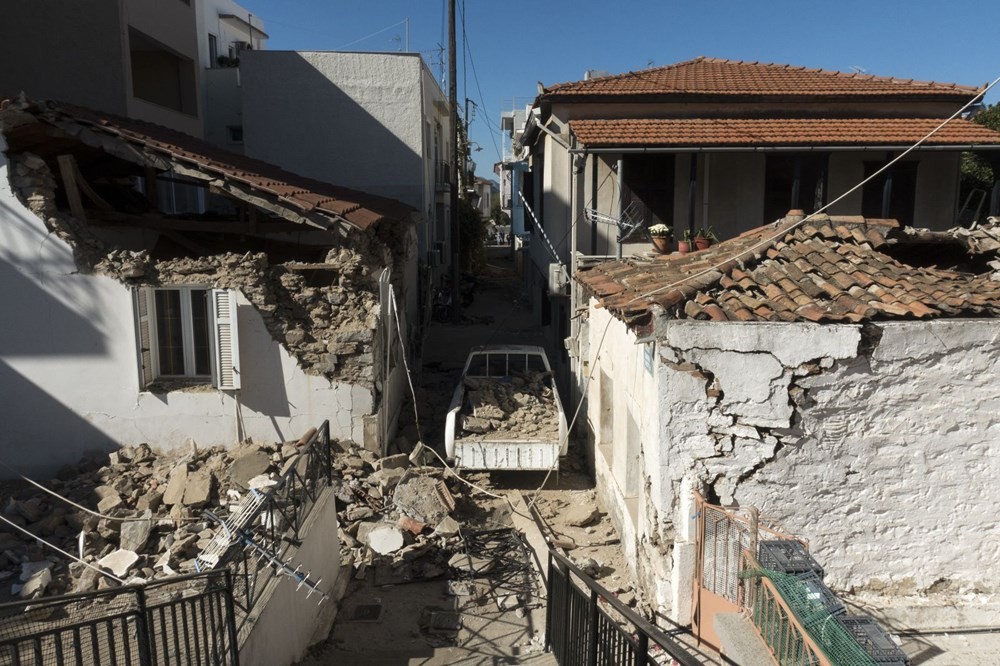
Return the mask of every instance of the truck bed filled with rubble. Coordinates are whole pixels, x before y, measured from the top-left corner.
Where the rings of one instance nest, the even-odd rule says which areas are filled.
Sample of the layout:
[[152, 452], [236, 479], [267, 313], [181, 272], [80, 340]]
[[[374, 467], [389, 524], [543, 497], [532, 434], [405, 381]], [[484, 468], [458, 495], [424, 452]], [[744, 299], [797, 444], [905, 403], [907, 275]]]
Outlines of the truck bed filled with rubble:
[[536, 372], [502, 378], [465, 377], [463, 381], [466, 391], [460, 422], [460, 438], [464, 440], [551, 440], [559, 438], [559, 413], [554, 392], [550, 386], [551, 376], [549, 372]]

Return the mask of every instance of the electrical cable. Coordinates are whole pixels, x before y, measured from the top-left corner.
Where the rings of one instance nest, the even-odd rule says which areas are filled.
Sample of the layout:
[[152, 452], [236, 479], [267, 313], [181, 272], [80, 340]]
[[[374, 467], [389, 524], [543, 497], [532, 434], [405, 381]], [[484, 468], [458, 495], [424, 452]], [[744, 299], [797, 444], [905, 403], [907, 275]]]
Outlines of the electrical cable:
[[112, 521], [121, 522], [133, 522], [145, 520], [172, 520], [176, 522], [196, 522], [201, 519], [196, 518], [155, 517], [151, 518], [135, 517], [116, 517], [103, 514], [83, 506], [25, 476], [12, 467], [0, 460], [0, 466], [8, 470], [16, 475], [23, 480], [50, 495], [76, 508], [96, 517]]
[[0, 514], [0, 519], [4, 522], [53, 550], [92, 569], [105, 576], [125, 585], [126, 581], [102, 570], [98, 567], [93, 565], [70, 553], [33, 534]]
[[335, 51], [339, 51], [353, 45], [364, 41], [389, 30], [397, 26], [405, 24], [406, 20], [404, 19], [359, 39], [354, 40], [348, 43], [333, 49]]

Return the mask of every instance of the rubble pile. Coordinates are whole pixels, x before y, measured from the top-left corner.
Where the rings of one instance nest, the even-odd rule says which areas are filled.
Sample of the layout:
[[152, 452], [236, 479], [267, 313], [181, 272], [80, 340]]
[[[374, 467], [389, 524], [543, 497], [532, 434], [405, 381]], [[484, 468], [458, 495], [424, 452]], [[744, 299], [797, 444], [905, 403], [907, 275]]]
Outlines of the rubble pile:
[[[212, 538], [219, 525], [201, 518], [204, 509], [224, 517], [249, 489], [263, 489], [276, 484], [280, 466], [299, 451], [294, 443], [246, 444], [231, 450], [216, 448], [202, 450], [190, 439], [182, 451], [160, 456], [144, 444], [84, 458], [76, 465], [64, 467], [47, 486], [75, 503], [114, 518], [139, 518], [125, 522], [93, 516], [27, 484], [10, 494], [3, 511], [5, 518], [69, 553], [82, 556], [84, 561], [131, 583], [194, 572], [194, 559]], [[23, 533], [3, 524], [0, 533], [0, 582], [9, 583], [11, 597], [29, 598], [102, 589], [117, 583], [77, 561], [66, 567], [65, 559]]]
[[[266, 252], [223, 253], [192, 258], [154, 259], [147, 250], [127, 250], [111, 247], [100, 239], [86, 224], [59, 210], [56, 204], [57, 182], [46, 162], [36, 154], [26, 153], [11, 156], [13, 189], [25, 205], [43, 220], [48, 228], [72, 247], [77, 265], [84, 271], [107, 275], [129, 286], [174, 286], [188, 284], [240, 290], [261, 315], [271, 336], [293, 354], [305, 371], [371, 387], [378, 305], [378, 275], [382, 267], [404, 261], [403, 240], [389, 238], [389, 230], [355, 231], [339, 241], [344, 245], [330, 249], [306, 276], [280, 264], [272, 264]], [[307, 246], [310, 256], [320, 249], [315, 246]]]
[[559, 438], [559, 425], [558, 410], [552, 388], [546, 384], [549, 373], [532, 373], [522, 376], [516, 375], [509, 379], [498, 379], [478, 377], [466, 377], [464, 381], [466, 391], [461, 418], [462, 437], [469, 439], [490, 439], [499, 436], [513, 440], [553, 440]]

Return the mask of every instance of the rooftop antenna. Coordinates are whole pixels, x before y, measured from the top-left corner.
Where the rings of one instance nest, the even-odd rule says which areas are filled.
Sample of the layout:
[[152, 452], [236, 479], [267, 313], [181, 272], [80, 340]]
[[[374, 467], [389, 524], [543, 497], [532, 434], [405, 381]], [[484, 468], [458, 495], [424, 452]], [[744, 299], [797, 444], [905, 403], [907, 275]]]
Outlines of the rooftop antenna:
[[868, 70], [860, 66], [852, 65], [850, 69], [859, 74], [866, 75], [869, 73]]

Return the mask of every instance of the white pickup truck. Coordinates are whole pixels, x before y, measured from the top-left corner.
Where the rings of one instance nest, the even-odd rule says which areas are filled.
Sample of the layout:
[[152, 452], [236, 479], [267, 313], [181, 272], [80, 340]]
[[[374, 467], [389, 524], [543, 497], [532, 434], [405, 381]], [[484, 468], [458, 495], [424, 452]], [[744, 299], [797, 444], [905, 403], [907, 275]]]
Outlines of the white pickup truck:
[[558, 469], [559, 456], [567, 453], [567, 426], [565, 416], [547, 357], [542, 347], [522, 345], [476, 347], [470, 352], [447, 414], [445, 430], [445, 446], [447, 455], [458, 468], [481, 470], [541, 470]]

